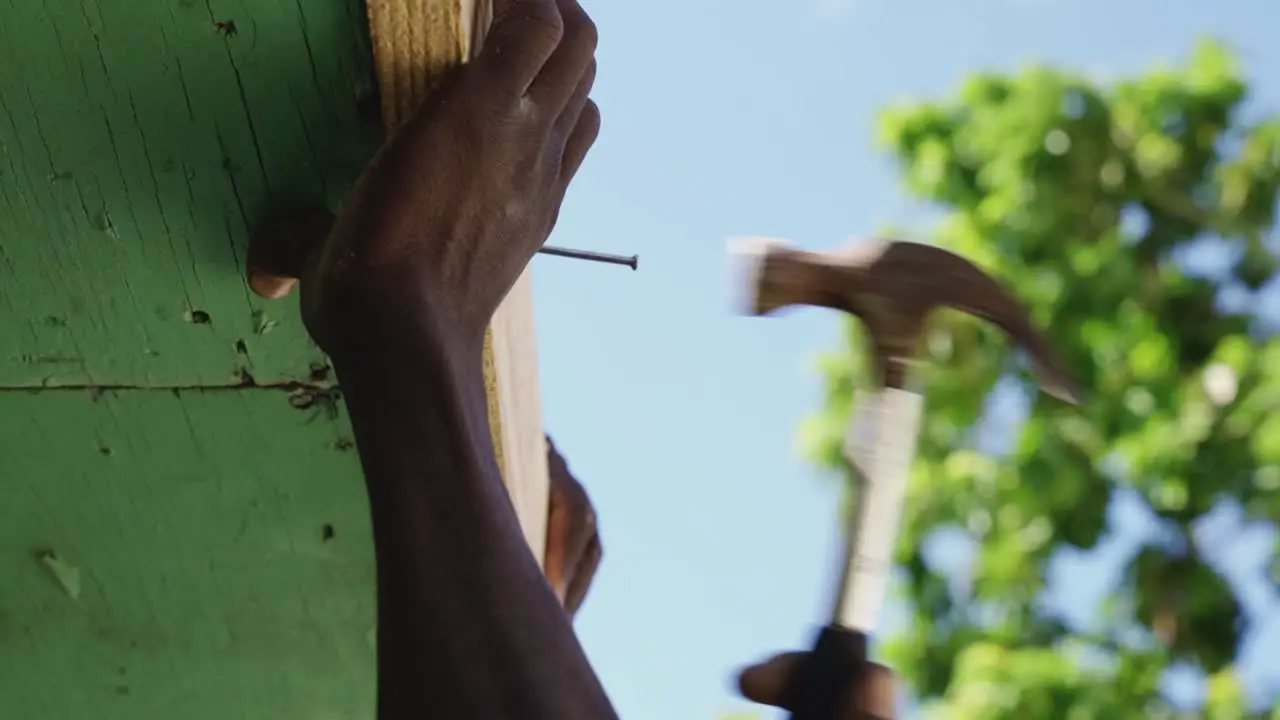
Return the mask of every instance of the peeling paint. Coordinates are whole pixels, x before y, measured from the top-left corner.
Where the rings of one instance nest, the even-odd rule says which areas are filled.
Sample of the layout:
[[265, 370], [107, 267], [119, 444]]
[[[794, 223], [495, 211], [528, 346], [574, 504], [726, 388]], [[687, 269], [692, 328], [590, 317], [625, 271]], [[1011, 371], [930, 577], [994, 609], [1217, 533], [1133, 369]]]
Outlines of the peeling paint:
[[80, 569], [64, 561], [52, 549], [38, 553], [38, 559], [51, 573], [56, 581], [67, 595], [74, 600], [78, 600], [81, 593], [81, 576]]
[[259, 310], [252, 313], [252, 317], [255, 334], [261, 336], [269, 333], [278, 326], [278, 322], [269, 318], [265, 311]]

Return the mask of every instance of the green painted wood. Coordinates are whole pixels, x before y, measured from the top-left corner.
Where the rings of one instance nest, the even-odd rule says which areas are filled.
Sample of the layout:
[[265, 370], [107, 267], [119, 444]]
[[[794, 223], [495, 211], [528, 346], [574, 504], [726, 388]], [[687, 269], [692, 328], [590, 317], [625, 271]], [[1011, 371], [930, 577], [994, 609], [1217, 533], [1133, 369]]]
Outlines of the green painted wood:
[[296, 382], [324, 388], [323, 356], [306, 338], [293, 301], [263, 302], [241, 280], [248, 232], [272, 201], [306, 199], [336, 203], [379, 142], [378, 127], [361, 119], [356, 102], [372, 80], [361, 0], [109, 0], [65, 2], [0, 1], [0, 459], [0, 717], [39, 720], [289, 720], [368, 720], [374, 712], [373, 563], [366, 502], [345, 419], [273, 385]]
[[345, 420], [317, 406], [301, 410], [287, 391], [261, 389], [189, 391], [11, 391], [0, 395], [5, 496], [0, 517], [0, 717], [39, 720], [246, 719], [369, 720], [374, 699], [374, 573], [367, 503]]
[[240, 276], [249, 229], [272, 199], [338, 199], [376, 147], [379, 129], [359, 116], [356, 99], [373, 81], [360, 0], [78, 0], [70, 2], [0, 1], [0, 387], [65, 385], [178, 386], [237, 385], [245, 358], [236, 348], [241, 340], [259, 384], [304, 378], [320, 354], [308, 342], [291, 303], [264, 303], [251, 295]]

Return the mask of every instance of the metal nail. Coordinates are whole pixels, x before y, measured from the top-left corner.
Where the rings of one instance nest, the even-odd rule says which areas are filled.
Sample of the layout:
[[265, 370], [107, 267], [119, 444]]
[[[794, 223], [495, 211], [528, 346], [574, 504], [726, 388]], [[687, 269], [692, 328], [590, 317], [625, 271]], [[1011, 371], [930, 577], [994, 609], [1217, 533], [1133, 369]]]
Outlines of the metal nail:
[[611, 264], [628, 266], [633, 270], [638, 269], [638, 255], [624, 256], [550, 246], [543, 246], [538, 252], [544, 254]]

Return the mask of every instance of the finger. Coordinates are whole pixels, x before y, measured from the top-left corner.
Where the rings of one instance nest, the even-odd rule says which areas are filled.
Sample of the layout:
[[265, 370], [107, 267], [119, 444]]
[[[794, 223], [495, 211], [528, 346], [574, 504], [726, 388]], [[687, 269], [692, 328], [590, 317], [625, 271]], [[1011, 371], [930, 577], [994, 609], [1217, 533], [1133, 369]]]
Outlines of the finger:
[[[560, 199], [562, 202], [569, 186], [599, 135], [601, 124], [599, 109], [593, 101], [588, 100], [579, 116], [577, 124], [566, 141], [562, 156], [559, 179]], [[559, 206], [557, 206], [550, 219], [545, 237], [549, 237], [558, 222], [559, 214]]]
[[569, 576], [569, 567], [566, 555], [570, 522], [567, 509], [563, 507], [556, 507], [553, 499], [553, 506], [549, 512], [547, 523], [547, 535], [544, 556], [544, 575], [560, 603], [565, 606]]
[[[585, 565], [589, 565], [588, 558], [593, 542], [597, 544], [594, 512], [588, 507], [585, 512], [574, 505], [555, 500], [548, 516], [546, 548], [544, 558], [544, 574], [562, 605], [569, 609], [571, 597], [580, 581], [579, 577]], [[553, 497], [558, 494], [553, 487]]]
[[566, 592], [564, 605], [571, 618], [575, 615], [585, 600], [602, 560], [603, 549], [598, 533], [593, 535], [572, 577]]
[[746, 668], [739, 673], [738, 678], [739, 691], [747, 699], [753, 702], [780, 707], [786, 694], [787, 683], [807, 653], [797, 652], [790, 652], [777, 655], [769, 659]]
[[597, 518], [595, 510], [585, 489], [576, 479], [569, 475], [560, 489], [562, 500], [570, 522], [569, 533], [566, 539], [565, 550], [566, 567], [571, 573], [578, 566], [590, 543], [597, 533]]
[[275, 299], [283, 297], [291, 292], [304, 272], [309, 260], [326, 239], [334, 221], [334, 216], [326, 207], [317, 206], [289, 206], [275, 210], [256, 228], [250, 239], [247, 257], [247, 278], [250, 288], [261, 297]]
[[[582, 603], [599, 562], [601, 551], [597, 526], [596, 514], [588, 499], [584, 501], [586, 506], [572, 510], [572, 529], [567, 539], [564, 556], [566, 572], [566, 580], [562, 599], [566, 609], [572, 615]], [[594, 551], [595, 557], [590, 557]]]
[[566, 139], [570, 136], [577, 125], [588, 102], [590, 93], [593, 88], [597, 70], [597, 63], [592, 59], [579, 79], [578, 84], [565, 102], [555, 123], [555, 129], [558, 136]]
[[599, 35], [594, 23], [576, 0], [557, 0], [563, 28], [563, 33], [558, 45], [530, 86], [528, 93], [538, 106], [558, 115], [565, 107], [580, 85], [584, 75], [593, 64]]
[[587, 100], [570, 135], [566, 141], [561, 165], [560, 178], [562, 191], [567, 187], [577, 173], [599, 135], [601, 124], [601, 118], [598, 106], [592, 100]]
[[551, 484], [545, 563], [545, 573], [560, 600], [568, 606], [567, 600], [575, 583], [591, 544], [597, 535], [596, 513], [584, 487], [571, 473], [565, 461], [548, 436], [547, 440], [548, 468]]
[[573, 522], [571, 503], [565, 499], [565, 482], [569, 475], [566, 463], [549, 435], [543, 435], [546, 445], [548, 474], [550, 482], [547, 533], [544, 554], [544, 574], [563, 606], [565, 600], [571, 567], [567, 558]]
[[492, 22], [480, 53], [472, 65], [497, 92], [512, 98], [523, 97], [559, 44], [564, 33], [564, 26], [556, 0], [495, 0]]
[[[790, 710], [786, 705], [788, 684], [809, 653], [791, 652], [778, 655], [743, 670], [738, 677], [739, 690], [747, 700]], [[872, 663], [866, 666], [866, 671], [859, 680], [852, 696], [851, 706], [844, 717], [850, 720], [869, 717], [893, 718], [895, 710], [895, 694], [892, 674], [889, 668]]]

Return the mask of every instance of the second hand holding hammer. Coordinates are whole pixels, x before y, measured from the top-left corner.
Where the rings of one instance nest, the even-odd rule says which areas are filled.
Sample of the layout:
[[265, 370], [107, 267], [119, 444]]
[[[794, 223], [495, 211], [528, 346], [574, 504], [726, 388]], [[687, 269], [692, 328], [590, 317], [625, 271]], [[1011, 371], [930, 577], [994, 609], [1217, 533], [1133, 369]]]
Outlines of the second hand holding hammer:
[[786, 691], [795, 720], [841, 720], [855, 703], [851, 693], [868, 661], [868, 643], [886, 594], [907, 483], [914, 457], [923, 398], [908, 388], [908, 376], [928, 314], [941, 306], [958, 309], [996, 324], [1027, 351], [1043, 388], [1050, 394], [1073, 405], [1080, 401], [1071, 381], [1054, 358], [1046, 339], [1032, 324], [1025, 310], [1007, 291], [970, 262], [937, 246], [893, 241], [864, 241], [840, 251], [821, 253], [799, 251], [772, 239], [749, 239], [737, 248], [752, 265], [750, 314], [762, 316], [791, 305], [811, 305], [840, 310], [860, 317], [867, 329], [880, 389], [855, 399], [855, 416], [845, 437], [844, 456], [858, 485], [831, 618]]

